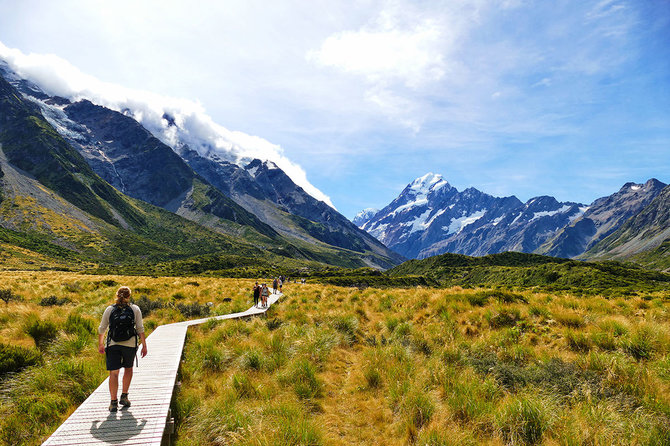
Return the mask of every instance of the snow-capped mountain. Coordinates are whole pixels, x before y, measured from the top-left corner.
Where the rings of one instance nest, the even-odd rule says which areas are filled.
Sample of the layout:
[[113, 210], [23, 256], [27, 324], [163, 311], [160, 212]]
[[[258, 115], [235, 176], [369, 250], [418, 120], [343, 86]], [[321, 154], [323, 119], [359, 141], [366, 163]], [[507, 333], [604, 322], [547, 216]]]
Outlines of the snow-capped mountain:
[[[591, 205], [569, 202], [559, 202], [551, 196], [535, 197], [522, 204], [515, 196], [502, 198], [493, 197], [472, 188], [459, 192], [438, 175], [430, 173], [411, 182], [392, 203], [362, 223], [361, 227], [398, 252], [410, 258], [423, 258], [448, 252], [477, 256], [509, 251], [544, 254], [561, 257], [591, 256], [588, 251], [604, 257], [599, 243], [622, 226], [628, 220], [642, 212], [661, 192], [666, 185], [654, 178], [643, 184], [627, 183], [615, 194], [595, 200]], [[629, 238], [638, 240], [639, 236], [627, 234]], [[650, 245], [658, 246], [657, 236]]]
[[460, 192], [439, 175], [428, 173], [409, 184], [394, 201], [361, 226], [391, 248], [408, 257], [421, 258], [448, 252], [470, 255], [480, 255], [508, 251], [533, 252], [559, 229], [580, 216], [587, 208], [579, 203], [561, 203], [550, 197], [536, 197], [524, 204], [515, 197], [493, 197], [472, 187]]
[[358, 213], [352, 220], [352, 223], [359, 227], [363, 226], [366, 222], [370, 220], [380, 210], [376, 208], [366, 208]]

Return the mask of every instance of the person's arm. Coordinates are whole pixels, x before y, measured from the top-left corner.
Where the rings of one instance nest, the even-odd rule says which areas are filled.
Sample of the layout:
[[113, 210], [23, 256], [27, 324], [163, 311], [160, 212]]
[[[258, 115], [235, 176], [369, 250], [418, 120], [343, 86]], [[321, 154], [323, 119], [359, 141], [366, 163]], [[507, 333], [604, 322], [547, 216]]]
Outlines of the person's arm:
[[135, 315], [135, 323], [140, 342], [142, 344], [141, 355], [142, 358], [146, 356], [147, 352], [147, 348], [146, 339], [142, 316], [141, 311], [138, 306], [134, 305], [133, 308]]
[[109, 325], [109, 320], [112, 309], [110, 305], [104, 312], [102, 317], [101, 322], [98, 328], [98, 352], [101, 354], [105, 354], [104, 335]]
[[141, 353], [141, 357], [144, 358], [146, 356], [147, 352], [147, 347], [145, 333], [143, 332], [139, 334], [140, 341], [142, 345]]
[[103, 334], [98, 334], [98, 350], [100, 354], [104, 354], [105, 352], [105, 348], [103, 340], [104, 336], [104, 332]]

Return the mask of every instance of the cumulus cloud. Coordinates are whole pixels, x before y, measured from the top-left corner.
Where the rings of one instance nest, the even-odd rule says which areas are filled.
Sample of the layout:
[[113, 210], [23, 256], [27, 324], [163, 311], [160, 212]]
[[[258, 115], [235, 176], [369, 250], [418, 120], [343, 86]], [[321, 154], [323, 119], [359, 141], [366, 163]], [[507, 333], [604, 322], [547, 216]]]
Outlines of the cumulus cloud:
[[260, 137], [230, 130], [214, 122], [200, 103], [190, 100], [164, 96], [141, 90], [135, 90], [101, 80], [82, 72], [67, 61], [55, 55], [25, 54], [17, 49], [10, 49], [0, 42], [0, 57], [20, 76], [34, 82], [50, 95], [58, 95], [74, 101], [85, 99], [114, 110], [129, 113], [157, 137], [174, 149], [187, 145], [205, 156], [215, 154], [223, 159], [243, 166], [255, 158], [272, 161], [309, 194], [333, 207], [330, 198], [309, 182], [305, 171], [298, 165], [286, 157], [282, 148]]
[[309, 52], [307, 58], [322, 65], [335, 67], [351, 73], [365, 76], [370, 82], [387, 81], [400, 81], [411, 87], [415, 87], [427, 81], [438, 80], [444, 76], [445, 70], [443, 57], [438, 49], [442, 34], [440, 28], [435, 20], [427, 19], [409, 28], [402, 29], [392, 18], [388, 17], [381, 24], [355, 31], [343, 31], [330, 36], [323, 42], [319, 50]]
[[319, 47], [307, 53], [306, 59], [319, 67], [334, 69], [363, 79], [367, 88], [363, 98], [375, 105], [387, 116], [415, 132], [419, 131], [424, 118], [420, 112], [422, 97], [431, 97], [431, 88], [463, 78], [463, 68], [456, 54], [460, 47], [460, 40], [475, 24], [481, 1], [477, 0], [431, 6], [402, 0], [388, 1], [369, 21], [359, 28], [336, 32], [325, 38]]

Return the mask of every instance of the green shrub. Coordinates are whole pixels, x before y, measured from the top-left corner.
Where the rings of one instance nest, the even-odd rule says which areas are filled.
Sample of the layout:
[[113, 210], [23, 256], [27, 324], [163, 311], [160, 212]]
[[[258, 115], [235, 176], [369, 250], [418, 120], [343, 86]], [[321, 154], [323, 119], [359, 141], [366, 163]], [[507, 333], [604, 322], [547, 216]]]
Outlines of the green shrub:
[[0, 377], [6, 374], [18, 371], [26, 367], [41, 363], [42, 359], [40, 352], [22, 347], [9, 345], [0, 343]]
[[94, 321], [76, 314], [70, 314], [67, 319], [65, 323], [64, 330], [68, 333], [73, 334], [77, 334], [92, 335], [97, 333], [97, 327]]
[[187, 304], [180, 303], [175, 307], [181, 312], [183, 316], [187, 318], [204, 317], [208, 316], [210, 312], [210, 307], [206, 305], [202, 305], [195, 303]]
[[143, 317], [148, 316], [153, 310], [164, 308], [165, 304], [159, 299], [153, 300], [149, 299], [146, 295], [141, 295], [139, 299], [134, 302], [140, 309]]
[[52, 295], [45, 298], [42, 298], [39, 304], [39, 305], [44, 306], [62, 306], [71, 302], [69, 298], [59, 298], [54, 295]]
[[53, 322], [49, 320], [42, 320], [37, 317], [31, 317], [26, 323], [24, 327], [24, 331], [33, 338], [36, 345], [39, 349], [43, 349], [58, 336], [58, 326]]
[[10, 301], [19, 299], [17, 295], [13, 293], [11, 289], [0, 289], [0, 300], [4, 301], [7, 306], [9, 302]]

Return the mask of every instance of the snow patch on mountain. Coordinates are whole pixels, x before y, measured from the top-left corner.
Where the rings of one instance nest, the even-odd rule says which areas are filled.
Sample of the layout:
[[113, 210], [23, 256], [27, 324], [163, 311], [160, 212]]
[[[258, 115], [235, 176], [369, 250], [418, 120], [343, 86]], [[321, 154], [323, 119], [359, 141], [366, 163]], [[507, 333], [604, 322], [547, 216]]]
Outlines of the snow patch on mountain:
[[535, 212], [533, 216], [529, 221], [530, 222], [534, 221], [542, 217], [548, 216], [552, 216], [560, 213], [564, 213], [571, 209], [571, 206], [567, 205], [563, 205], [562, 207], [556, 210], [550, 211], [545, 211]]
[[475, 222], [484, 216], [487, 211], [488, 210], [484, 209], [476, 212], [470, 215], [465, 215], [459, 218], [453, 218], [448, 226], [443, 226], [442, 229], [448, 234], [457, 234], [461, 232], [465, 227]]
[[569, 218], [569, 222], [571, 223], [581, 216], [590, 209], [590, 206], [583, 206], [578, 208], [577, 212], [576, 212], [572, 215]]
[[425, 230], [429, 226], [426, 224], [426, 220], [432, 211], [433, 210], [429, 209], [410, 222], [404, 223], [405, 226], [410, 226], [410, 231], [406, 234], [409, 235], [416, 232]]

